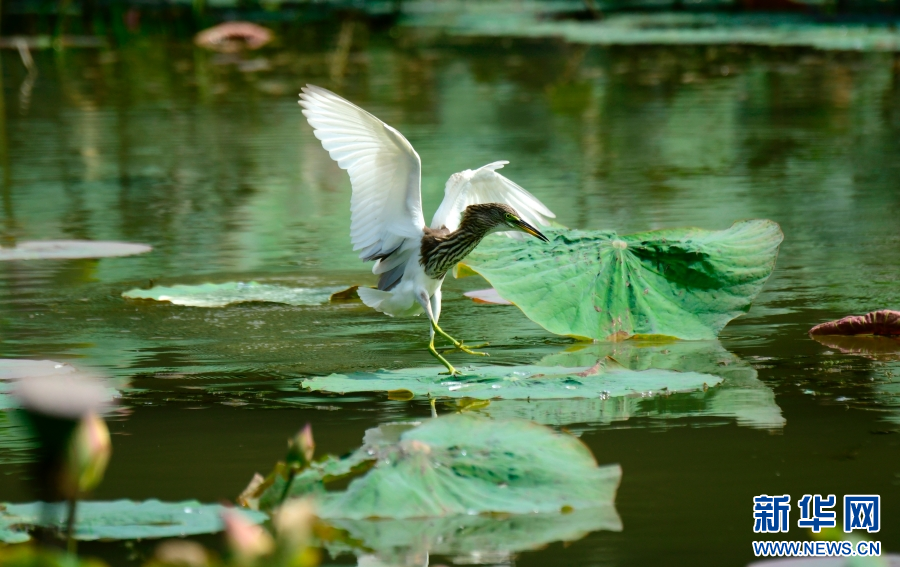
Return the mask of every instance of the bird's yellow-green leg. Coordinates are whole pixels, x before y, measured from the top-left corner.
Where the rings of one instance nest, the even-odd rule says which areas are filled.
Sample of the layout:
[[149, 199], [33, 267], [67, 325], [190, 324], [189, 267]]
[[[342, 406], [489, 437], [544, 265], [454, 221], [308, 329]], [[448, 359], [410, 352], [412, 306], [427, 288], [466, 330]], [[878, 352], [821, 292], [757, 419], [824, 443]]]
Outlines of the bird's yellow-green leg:
[[429, 352], [441, 362], [448, 370], [447, 374], [455, 375], [460, 373], [440, 354], [436, 350], [434, 346], [434, 338], [433, 334], [432, 334], [428, 347]]
[[[440, 328], [437, 323], [432, 320], [432, 326], [435, 332], [441, 335], [452, 343], [456, 349], [460, 350], [468, 354], [482, 356], [489, 356], [489, 353], [474, 351], [464, 345], [463, 342], [456, 339], [449, 335]], [[474, 346], [473, 348], [477, 348], [481, 346], [486, 346], [486, 344]]]

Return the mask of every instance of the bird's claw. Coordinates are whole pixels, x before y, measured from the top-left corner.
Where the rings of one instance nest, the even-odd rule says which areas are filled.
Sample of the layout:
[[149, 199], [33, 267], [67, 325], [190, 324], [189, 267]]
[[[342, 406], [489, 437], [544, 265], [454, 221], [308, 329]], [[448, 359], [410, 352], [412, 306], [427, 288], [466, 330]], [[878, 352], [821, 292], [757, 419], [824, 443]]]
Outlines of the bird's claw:
[[483, 343], [469, 347], [465, 346], [461, 340], [458, 344], [455, 344], [454, 348], [443, 351], [442, 354], [446, 354], [451, 352], [460, 351], [471, 355], [482, 356], [490, 356], [490, 354], [485, 352], [475, 351], [471, 349], [476, 348], [481, 348], [489, 345], [489, 343]]

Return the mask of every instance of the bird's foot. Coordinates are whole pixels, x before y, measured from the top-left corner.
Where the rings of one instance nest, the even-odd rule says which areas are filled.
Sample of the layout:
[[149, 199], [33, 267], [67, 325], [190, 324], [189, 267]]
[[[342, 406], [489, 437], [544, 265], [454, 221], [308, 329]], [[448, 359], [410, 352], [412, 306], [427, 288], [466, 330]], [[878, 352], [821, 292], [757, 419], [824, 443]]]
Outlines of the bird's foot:
[[443, 356], [437, 352], [435, 348], [432, 340], [429, 344], [428, 349], [431, 354], [436, 358], [447, 368], [447, 372], [444, 372], [440, 374], [447, 374], [453, 376], [461, 373], [453, 367]]
[[449, 349], [443, 352], [445, 354], [450, 352], [454, 352], [458, 350], [471, 355], [484, 356], [490, 356], [489, 353], [471, 350], [477, 348], [482, 348], [489, 345], [489, 343], [483, 343], [475, 345], [467, 346], [463, 344], [463, 341], [459, 341], [455, 344], [453, 349]]

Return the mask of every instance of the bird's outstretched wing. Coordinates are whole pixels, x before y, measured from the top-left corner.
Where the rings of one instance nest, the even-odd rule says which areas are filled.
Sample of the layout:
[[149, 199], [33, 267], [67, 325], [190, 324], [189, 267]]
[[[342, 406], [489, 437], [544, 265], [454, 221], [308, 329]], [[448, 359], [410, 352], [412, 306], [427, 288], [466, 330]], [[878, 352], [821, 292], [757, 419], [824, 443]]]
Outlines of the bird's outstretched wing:
[[[443, 226], [452, 231], [458, 228], [461, 215], [467, 206], [475, 204], [494, 203], [504, 203], [514, 208], [523, 220], [535, 226], [546, 226], [555, 215], [535, 197], [520, 186], [495, 171], [510, 162], [499, 161], [484, 166], [476, 170], [466, 170], [452, 175], [448, 180], [445, 187], [445, 196], [431, 223], [431, 228], [436, 229]], [[524, 237], [525, 233], [507, 232], [511, 237]]]
[[425, 225], [421, 203], [421, 164], [419, 156], [403, 135], [371, 114], [328, 90], [308, 84], [302, 91], [299, 102], [308, 121], [315, 131], [315, 135], [339, 166], [348, 171], [352, 186], [351, 209], [351, 240], [355, 250], [360, 250], [360, 259], [371, 260], [385, 257], [395, 250], [408, 238], [420, 238]]

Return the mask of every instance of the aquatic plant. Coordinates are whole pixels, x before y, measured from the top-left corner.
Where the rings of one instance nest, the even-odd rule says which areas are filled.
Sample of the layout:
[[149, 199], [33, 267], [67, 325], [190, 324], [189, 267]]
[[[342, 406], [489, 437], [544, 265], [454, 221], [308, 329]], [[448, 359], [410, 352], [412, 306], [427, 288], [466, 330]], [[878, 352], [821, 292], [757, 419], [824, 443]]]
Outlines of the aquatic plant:
[[838, 335], [867, 335], [900, 336], [900, 312], [886, 309], [868, 313], [860, 316], [848, 316], [841, 319], [819, 324], [810, 329], [809, 334], [813, 336]]
[[619, 236], [613, 231], [546, 230], [550, 244], [490, 237], [461, 263], [457, 273], [462, 276], [474, 272], [489, 280], [501, 297], [515, 304], [531, 319], [553, 333], [584, 339], [619, 340], [638, 335], [662, 335], [686, 339], [713, 339], [729, 321], [746, 312], [772, 272], [783, 235], [777, 223], [766, 220], [739, 221], [727, 230], [715, 231], [694, 228], [662, 230]]

